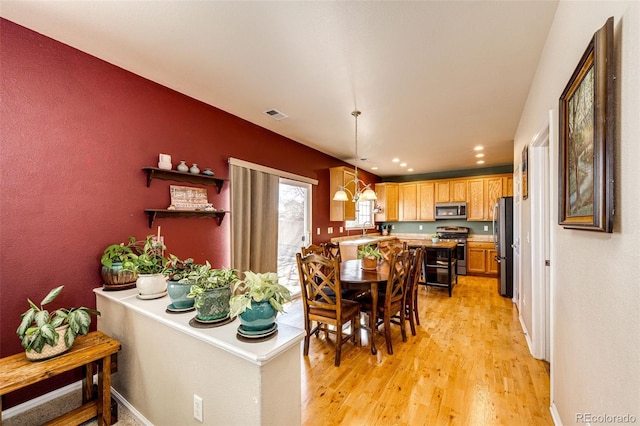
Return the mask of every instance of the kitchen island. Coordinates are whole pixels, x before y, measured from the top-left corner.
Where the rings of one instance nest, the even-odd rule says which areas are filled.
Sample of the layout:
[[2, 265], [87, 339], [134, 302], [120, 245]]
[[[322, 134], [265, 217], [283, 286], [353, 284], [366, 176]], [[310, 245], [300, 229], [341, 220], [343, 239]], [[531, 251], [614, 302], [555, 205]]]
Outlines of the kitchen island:
[[248, 342], [237, 337], [238, 319], [220, 327], [202, 328], [192, 326], [195, 311], [180, 313], [169, 313], [165, 310], [170, 303], [168, 295], [151, 301], [138, 298], [136, 289], [115, 292], [95, 289], [97, 308], [102, 314], [98, 319], [98, 329], [121, 342], [122, 350], [118, 359], [118, 373], [113, 380], [113, 389], [154, 425], [174, 425], [203, 424], [194, 419], [194, 399], [196, 395], [202, 399], [203, 423], [233, 425], [262, 424], [301, 424], [301, 343], [305, 334], [302, 329], [278, 323], [278, 332], [268, 340]]

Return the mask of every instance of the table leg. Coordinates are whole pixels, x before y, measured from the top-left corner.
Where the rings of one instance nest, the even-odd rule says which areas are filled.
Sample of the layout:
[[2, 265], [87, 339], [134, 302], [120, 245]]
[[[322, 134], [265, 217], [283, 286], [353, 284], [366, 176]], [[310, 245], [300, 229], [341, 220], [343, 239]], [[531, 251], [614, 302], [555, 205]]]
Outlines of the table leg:
[[101, 360], [101, 367], [98, 374], [98, 393], [97, 416], [99, 426], [111, 426], [111, 398], [110, 394], [111, 380], [111, 357], [107, 356]]
[[87, 364], [83, 367], [84, 371], [84, 375], [82, 383], [82, 403], [84, 404], [94, 399], [94, 385], [93, 387], [94, 363], [92, 362]]
[[448, 289], [449, 297], [453, 296], [452, 295], [452, 250], [448, 250], [448, 278]]
[[377, 314], [378, 292], [378, 283], [375, 282], [371, 284], [372, 308], [370, 319], [370, 339], [371, 353], [375, 355], [377, 352], [375, 345], [375, 337], [377, 329]]

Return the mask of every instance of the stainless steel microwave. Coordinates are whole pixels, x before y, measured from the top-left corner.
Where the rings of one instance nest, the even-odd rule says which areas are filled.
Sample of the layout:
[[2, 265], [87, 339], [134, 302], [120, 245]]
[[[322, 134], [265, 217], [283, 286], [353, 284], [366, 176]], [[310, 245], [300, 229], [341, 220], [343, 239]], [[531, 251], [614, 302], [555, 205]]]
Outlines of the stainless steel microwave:
[[466, 219], [467, 216], [466, 211], [466, 203], [437, 203], [435, 206], [435, 219]]

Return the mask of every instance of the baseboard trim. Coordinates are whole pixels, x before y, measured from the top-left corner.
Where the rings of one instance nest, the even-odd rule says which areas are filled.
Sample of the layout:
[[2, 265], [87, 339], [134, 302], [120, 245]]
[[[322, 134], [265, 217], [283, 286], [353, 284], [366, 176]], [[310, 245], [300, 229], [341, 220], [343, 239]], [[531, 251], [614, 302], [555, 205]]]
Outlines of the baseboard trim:
[[[21, 414], [39, 406], [77, 391], [81, 391], [82, 387], [82, 380], [81, 380], [65, 386], [10, 408], [2, 411], [2, 418], [6, 420], [10, 418]], [[132, 417], [140, 424], [144, 426], [155, 426], [137, 410], [118, 392], [112, 387], [111, 389], [112, 397], [129, 412]], [[97, 374], [93, 380], [96, 380]]]
[[81, 390], [82, 386], [82, 380], [77, 382], [73, 383], [30, 400], [23, 403], [2, 411], [2, 418], [7, 419], [23, 413], [29, 410], [37, 407], [48, 402], [64, 396], [77, 390]]
[[126, 408], [126, 409], [137, 422], [144, 426], [154, 426], [152, 422], [151, 422], [145, 417], [118, 392], [112, 388], [111, 390], [113, 399], [114, 399], [120, 404]]
[[518, 317], [523, 331], [527, 345], [528, 348], [531, 355], [535, 358], [536, 358], [532, 349], [533, 348], [529, 333], [523, 318], [520, 314]]
[[550, 411], [554, 425], [559, 426], [563, 426], [560, 416], [554, 403], [552, 403], [550, 407]]

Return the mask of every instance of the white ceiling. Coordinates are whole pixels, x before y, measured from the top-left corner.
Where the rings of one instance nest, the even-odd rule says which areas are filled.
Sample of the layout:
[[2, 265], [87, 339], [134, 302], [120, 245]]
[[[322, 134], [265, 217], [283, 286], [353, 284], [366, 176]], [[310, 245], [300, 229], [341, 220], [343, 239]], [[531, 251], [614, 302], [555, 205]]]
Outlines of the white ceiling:
[[[367, 160], [358, 164], [382, 177], [511, 164], [513, 160], [513, 138], [558, 1], [373, 1], [146, 1], [1, 1], [0, 16], [299, 142], [354, 164], [354, 108], [363, 111], [358, 121], [358, 156]], [[486, 164], [477, 166], [473, 146], [484, 145]], [[263, 113], [274, 108], [289, 116], [278, 122]], [[408, 164], [404, 169], [391, 161], [395, 156]]]

